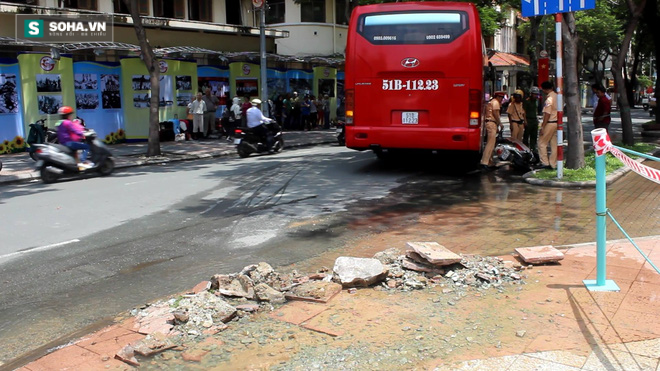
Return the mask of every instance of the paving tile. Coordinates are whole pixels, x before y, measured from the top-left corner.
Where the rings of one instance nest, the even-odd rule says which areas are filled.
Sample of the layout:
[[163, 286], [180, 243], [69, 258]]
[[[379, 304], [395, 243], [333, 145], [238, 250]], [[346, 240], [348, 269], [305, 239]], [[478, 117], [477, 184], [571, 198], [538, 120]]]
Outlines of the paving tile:
[[80, 365], [86, 362], [92, 362], [100, 358], [100, 355], [75, 345], [70, 345], [55, 351], [25, 366], [32, 371], [70, 370], [75, 369]]
[[112, 356], [125, 346], [131, 343], [136, 342], [146, 337], [143, 335], [135, 333], [130, 334], [97, 342], [85, 344], [86, 345], [76, 344], [86, 349], [101, 355], [107, 355]]
[[[644, 282], [653, 284], [660, 285], [660, 274], [646, 261], [635, 280], [637, 281]], [[652, 260], [656, 266], [660, 268], [660, 258]]]
[[516, 248], [515, 251], [526, 263], [537, 264], [541, 264], [548, 263], [557, 262], [564, 259], [564, 254], [560, 251], [552, 246], [548, 245], [544, 246], [539, 246], [524, 248]]
[[328, 306], [300, 301], [293, 301], [295, 302], [288, 303], [277, 310], [269, 314], [271, 318], [287, 322], [298, 325], [326, 310]]
[[641, 313], [657, 314], [660, 313], [660, 285], [658, 285], [637, 281], [632, 284], [630, 289], [619, 309], [619, 311], [629, 311]]
[[625, 298], [625, 294], [621, 292], [607, 292], [589, 291], [583, 287], [581, 288], [573, 288], [569, 289], [574, 301], [582, 306], [590, 307], [591, 303], [597, 305], [608, 318], [612, 318]]
[[587, 356], [564, 350], [560, 350], [556, 351], [550, 351], [524, 354], [524, 356], [543, 360], [552, 362], [566, 366], [581, 368], [585, 363], [587, 359]]
[[85, 337], [76, 342], [76, 345], [83, 347], [94, 344], [102, 342], [107, 340], [116, 339], [123, 336], [127, 335], [136, 334], [136, 332], [128, 329], [119, 325], [120, 324], [116, 324], [111, 326], [107, 327]]
[[531, 370], [542, 371], [576, 371], [581, 369], [563, 364], [528, 356], [526, 355], [522, 355], [514, 361], [514, 363], [506, 370], [511, 371], [527, 371]]
[[660, 337], [655, 339], [625, 343], [621, 344], [612, 344], [610, 347], [611, 349], [654, 358], [660, 357]]
[[508, 370], [519, 356], [517, 355], [513, 355], [511, 356], [506, 356], [483, 359], [478, 359], [466, 361], [458, 363], [444, 365], [440, 365], [434, 370], [445, 371], [455, 370], [460, 371], [481, 371], [504, 370]]
[[439, 266], [450, 265], [461, 261], [462, 259], [460, 256], [446, 248], [446, 247], [435, 242], [409, 242], [406, 244], [408, 249], [414, 251], [430, 263]]
[[611, 370], [623, 370], [627, 371], [636, 370], [655, 370], [658, 366], [658, 358], [652, 358], [620, 351], [607, 349], [597, 349], [588, 358], [582, 369], [590, 371]]

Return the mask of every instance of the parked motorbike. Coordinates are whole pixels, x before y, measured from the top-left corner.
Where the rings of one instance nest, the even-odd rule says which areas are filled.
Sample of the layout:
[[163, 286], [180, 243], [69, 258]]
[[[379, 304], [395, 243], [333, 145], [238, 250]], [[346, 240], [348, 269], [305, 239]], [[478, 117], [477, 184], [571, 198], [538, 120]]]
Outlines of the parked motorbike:
[[338, 144], [341, 146], [345, 146], [345, 123], [342, 121], [338, 121], [336, 125], [336, 132]]
[[37, 161], [36, 150], [35, 144], [53, 143], [57, 143], [57, 134], [55, 128], [50, 128], [45, 125], [46, 119], [40, 119], [35, 122], [30, 124], [29, 127], [30, 127], [27, 140], [26, 141], [28, 145], [27, 150], [31, 158], [35, 161]]
[[36, 150], [36, 155], [38, 159], [36, 166], [44, 183], [51, 183], [65, 176], [71, 176], [88, 173], [98, 173], [105, 177], [114, 171], [115, 164], [110, 151], [106, 144], [99, 140], [94, 130], [86, 130], [84, 134], [84, 140], [90, 147], [89, 159], [95, 164], [91, 167], [86, 169], [79, 168], [74, 155], [74, 151], [63, 145], [57, 144], [35, 144]]
[[533, 165], [538, 162], [538, 158], [525, 144], [520, 141], [509, 138], [503, 138], [501, 130], [497, 138], [495, 152], [500, 161], [508, 161], [516, 170], [527, 171], [531, 170]]
[[273, 144], [269, 151], [266, 144], [266, 138], [263, 137], [255, 133], [253, 129], [245, 127], [235, 129], [234, 143], [236, 146], [238, 154], [241, 158], [247, 158], [251, 153], [278, 152], [284, 148], [284, 142], [281, 129], [278, 124], [271, 120], [265, 124], [269, 135]]

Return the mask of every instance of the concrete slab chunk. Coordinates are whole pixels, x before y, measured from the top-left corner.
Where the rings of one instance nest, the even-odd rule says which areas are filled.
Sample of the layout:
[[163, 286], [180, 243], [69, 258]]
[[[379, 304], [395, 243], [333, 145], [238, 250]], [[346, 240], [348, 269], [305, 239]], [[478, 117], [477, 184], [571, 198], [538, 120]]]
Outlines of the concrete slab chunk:
[[445, 247], [435, 242], [407, 242], [407, 248], [414, 251], [421, 257], [430, 263], [439, 266], [443, 266], [458, 263], [463, 259], [460, 256], [452, 252]]
[[295, 287], [291, 291], [285, 295], [286, 299], [291, 300], [298, 300], [316, 302], [327, 303], [328, 301], [342, 290], [342, 285], [333, 282], [317, 281], [310, 281]]
[[521, 258], [525, 262], [531, 264], [540, 264], [556, 262], [564, 259], [564, 254], [550, 245], [545, 246], [540, 246], [525, 248], [516, 248], [515, 251]]
[[381, 281], [387, 276], [388, 270], [379, 260], [366, 258], [344, 257], [340, 257], [335, 260], [335, 264], [333, 270], [341, 282], [344, 287], [348, 287], [361, 286], [366, 287]]

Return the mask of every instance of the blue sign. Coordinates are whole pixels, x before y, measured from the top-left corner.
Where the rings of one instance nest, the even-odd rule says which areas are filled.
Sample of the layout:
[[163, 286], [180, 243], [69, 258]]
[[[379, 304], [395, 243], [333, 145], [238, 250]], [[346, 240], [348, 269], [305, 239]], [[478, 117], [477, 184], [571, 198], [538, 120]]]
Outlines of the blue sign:
[[560, 13], [572, 12], [582, 10], [591, 9], [595, 9], [595, 0], [522, 0], [522, 16], [527, 17]]

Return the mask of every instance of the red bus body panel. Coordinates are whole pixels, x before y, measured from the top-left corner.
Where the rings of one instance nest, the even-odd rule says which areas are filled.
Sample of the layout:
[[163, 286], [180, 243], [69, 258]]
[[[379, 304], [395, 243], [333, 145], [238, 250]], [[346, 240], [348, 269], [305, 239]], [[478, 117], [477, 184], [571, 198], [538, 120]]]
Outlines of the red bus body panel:
[[[479, 90], [479, 107], [483, 106], [483, 80], [484, 52], [478, 13], [472, 3], [432, 2], [417, 3], [405, 2], [360, 6], [354, 9], [350, 22], [346, 49], [345, 78], [345, 90], [353, 90], [354, 98], [353, 124], [348, 123], [346, 127], [346, 147], [357, 150], [372, 149], [415, 149], [480, 151], [482, 138], [481, 133], [483, 111], [480, 107], [478, 125], [470, 125], [470, 109], [469, 100], [470, 90]], [[445, 44], [374, 45], [357, 32], [358, 20], [363, 14], [420, 11], [458, 11], [467, 13], [469, 29], [454, 40]], [[383, 80], [392, 80], [429, 82], [437, 80], [437, 90], [385, 90]], [[418, 113], [418, 124], [402, 124], [402, 112], [412, 112]], [[403, 61], [414, 57], [420, 64], [414, 68], [406, 68]]]

